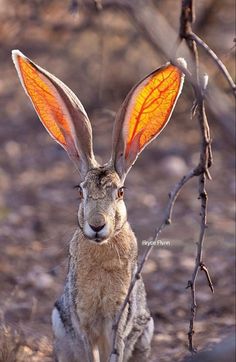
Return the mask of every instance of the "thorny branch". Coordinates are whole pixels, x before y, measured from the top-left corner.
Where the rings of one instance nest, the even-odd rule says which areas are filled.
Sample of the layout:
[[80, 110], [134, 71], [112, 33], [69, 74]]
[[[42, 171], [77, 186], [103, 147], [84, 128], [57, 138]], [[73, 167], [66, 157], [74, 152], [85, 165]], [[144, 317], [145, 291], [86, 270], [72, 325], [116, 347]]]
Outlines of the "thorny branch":
[[180, 32], [179, 34], [181, 39], [185, 39], [191, 53], [195, 67], [195, 81], [197, 86], [194, 87], [195, 97], [195, 106], [197, 110], [197, 116], [200, 128], [201, 136], [201, 144], [199, 165], [202, 169], [199, 178], [199, 198], [201, 201], [201, 207], [200, 218], [201, 216], [199, 238], [197, 244], [197, 250], [194, 270], [191, 278], [188, 282], [187, 288], [191, 288], [191, 307], [189, 327], [188, 337], [189, 345], [189, 349], [192, 353], [197, 351], [196, 350], [193, 344], [194, 322], [196, 315], [197, 304], [196, 301], [196, 280], [199, 269], [204, 271], [210, 288], [213, 293], [214, 291], [209, 272], [206, 266], [202, 261], [203, 246], [207, 224], [207, 205], [208, 199], [206, 189], [206, 177], [209, 173], [208, 169], [212, 163], [211, 143], [209, 126], [205, 110], [204, 94], [207, 83], [204, 85], [201, 81], [200, 77], [197, 46], [195, 40], [192, 36], [192, 24], [194, 21], [194, 0], [182, 0], [182, 9], [180, 21]]

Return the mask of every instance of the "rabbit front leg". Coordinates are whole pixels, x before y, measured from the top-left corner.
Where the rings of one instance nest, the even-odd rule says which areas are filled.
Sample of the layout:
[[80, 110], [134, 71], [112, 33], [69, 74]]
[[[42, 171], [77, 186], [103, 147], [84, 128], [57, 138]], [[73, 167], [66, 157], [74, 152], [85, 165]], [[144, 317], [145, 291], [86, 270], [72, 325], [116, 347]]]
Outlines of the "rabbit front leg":
[[[100, 362], [123, 362], [124, 360], [124, 355], [125, 345], [124, 340], [121, 334], [119, 328], [117, 332], [115, 332], [113, 328], [114, 321], [112, 320], [111, 320], [107, 322], [106, 321], [105, 326], [108, 327], [103, 330], [107, 333], [104, 333], [102, 336], [98, 341], [98, 346], [99, 352]], [[116, 333], [116, 337], [115, 348], [116, 352], [114, 353], [113, 349], [114, 333]]]
[[52, 323], [54, 335], [54, 350], [55, 354], [56, 362], [96, 362], [97, 360], [87, 337], [74, 329], [73, 324], [72, 326], [70, 315], [67, 315], [63, 309], [63, 305], [57, 302], [53, 310], [52, 315]]
[[113, 320], [109, 320], [104, 322], [104, 332], [100, 337], [98, 341], [98, 348], [99, 352], [100, 362], [123, 362], [125, 345], [123, 338], [118, 332], [116, 339], [116, 346], [117, 354], [112, 354], [113, 342], [113, 334], [114, 332], [112, 327], [113, 327]]
[[[74, 308], [70, 308], [70, 317], [72, 321], [74, 328], [76, 332], [76, 338], [74, 341], [75, 345], [79, 342], [80, 346], [76, 353], [77, 358], [76, 361], [81, 362], [100, 362], [98, 352], [93, 340], [91, 337], [90, 333], [87, 332], [89, 331], [83, 330], [82, 332], [81, 327], [79, 321], [78, 316]], [[82, 353], [83, 357], [81, 355]], [[78, 352], [79, 349], [79, 354]]]
[[102, 329], [102, 333], [99, 338], [97, 342], [97, 344], [99, 352], [100, 362], [105, 362], [109, 361], [109, 357], [111, 352], [113, 339], [112, 327], [113, 323], [112, 319], [108, 318], [110, 319], [105, 319]]

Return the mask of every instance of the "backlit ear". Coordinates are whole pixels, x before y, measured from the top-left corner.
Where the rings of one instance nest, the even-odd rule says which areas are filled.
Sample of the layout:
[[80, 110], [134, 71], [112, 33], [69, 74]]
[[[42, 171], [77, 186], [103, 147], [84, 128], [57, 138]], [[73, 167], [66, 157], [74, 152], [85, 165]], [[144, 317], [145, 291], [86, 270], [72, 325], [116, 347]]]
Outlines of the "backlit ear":
[[[116, 170], [122, 179], [124, 178], [139, 154], [163, 129], [169, 120], [183, 85], [184, 77], [180, 69], [173, 65], [168, 63], [147, 76], [132, 89], [126, 98], [117, 116], [114, 127], [113, 136], [113, 146], [112, 161]], [[180, 65], [186, 66], [185, 60], [179, 58]]]
[[85, 175], [89, 168], [92, 168], [96, 163], [92, 148], [92, 131], [90, 122], [86, 113], [81, 103], [72, 91], [56, 77], [34, 63], [17, 50], [13, 50], [12, 55], [20, 80], [36, 111], [41, 121], [49, 133], [67, 152], [70, 157], [75, 163], [82, 175]]

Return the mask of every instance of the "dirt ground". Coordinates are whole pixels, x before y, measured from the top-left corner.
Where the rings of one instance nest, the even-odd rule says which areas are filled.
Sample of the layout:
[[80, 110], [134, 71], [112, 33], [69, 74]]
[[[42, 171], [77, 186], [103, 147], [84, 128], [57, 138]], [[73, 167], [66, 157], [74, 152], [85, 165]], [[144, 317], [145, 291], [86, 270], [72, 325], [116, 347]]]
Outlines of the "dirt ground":
[[[74, 47], [68, 33], [63, 34], [50, 30], [46, 25], [55, 3], [61, 4], [57, 9], [60, 20], [63, 13], [62, 2], [53, 2], [44, 19], [43, 28], [33, 21], [23, 26], [24, 16], [29, 16], [26, 10], [30, 8], [28, 1], [20, 3], [17, 21], [13, 27], [14, 12], [4, 0], [0, 17], [5, 19], [1, 26], [2, 37], [0, 93], [1, 120], [0, 125], [0, 246], [0, 362], [53, 362], [50, 314], [55, 300], [61, 294], [67, 269], [67, 254], [68, 244], [76, 228], [76, 214], [79, 202], [77, 192], [73, 187], [78, 184], [79, 178], [63, 150], [50, 139], [38, 120], [19, 83], [10, 58], [10, 50], [17, 47], [24, 51], [39, 64], [56, 74], [79, 94], [90, 116], [94, 131], [95, 149], [101, 159], [107, 160], [110, 154], [113, 114], [132, 85], [146, 73], [164, 62], [162, 56], [157, 59], [155, 53], [142, 38], [138, 38], [136, 46], [124, 51], [125, 41], [120, 34], [116, 35], [116, 48], [112, 50], [112, 34], [104, 40], [105, 56], [96, 45], [100, 40], [93, 30], [83, 33]], [[213, 180], [206, 183], [209, 201], [208, 221], [203, 258], [209, 269], [216, 293], [211, 293], [204, 275], [200, 271], [197, 281], [197, 311], [194, 341], [199, 350], [210, 348], [235, 332], [234, 306], [235, 292], [235, 181], [234, 177], [235, 151], [232, 137], [208, 109], [213, 142], [214, 163], [211, 170]], [[144, 268], [143, 276], [146, 286], [148, 303], [155, 322], [155, 331], [150, 362], [182, 361], [189, 353], [187, 349], [187, 338], [190, 310], [190, 291], [185, 288], [193, 270], [200, 225], [200, 202], [198, 198], [198, 179], [193, 179], [183, 190], [175, 205], [172, 224], [165, 229]], [[199, 133], [197, 121], [190, 118], [191, 102], [191, 92], [188, 84], [184, 90], [171, 120], [162, 134], [142, 154], [127, 178], [125, 198], [130, 222], [138, 238], [141, 256], [145, 249], [145, 241], [152, 239], [161, 220], [169, 192], [175, 183], [192, 167], [197, 163], [199, 155]], [[217, 40], [214, 33], [208, 33], [209, 40], [214, 39], [214, 47], [222, 54], [228, 54], [233, 27], [229, 12], [218, 3], [218, 13], [211, 14], [211, 23], [222, 37]], [[133, 31], [133, 36], [139, 36], [123, 13], [113, 25], [115, 31]], [[229, 111], [224, 114], [226, 124], [233, 119], [233, 97], [225, 91], [230, 103]], [[225, 63], [232, 71], [234, 62], [231, 53]], [[217, 74], [216, 78], [224, 90], [228, 87]], [[83, 48], [86, 44], [86, 55], [80, 53], [79, 45]], [[102, 68], [95, 62], [103, 56]], [[98, 77], [99, 69], [103, 69], [102, 79]], [[168, 1], [165, 6], [171, 6], [174, 2]], [[88, 47], [88, 38], [94, 46]], [[141, 57], [146, 51], [150, 57]], [[217, 22], [221, 15], [221, 23]], [[91, 56], [94, 61], [90, 65]]]

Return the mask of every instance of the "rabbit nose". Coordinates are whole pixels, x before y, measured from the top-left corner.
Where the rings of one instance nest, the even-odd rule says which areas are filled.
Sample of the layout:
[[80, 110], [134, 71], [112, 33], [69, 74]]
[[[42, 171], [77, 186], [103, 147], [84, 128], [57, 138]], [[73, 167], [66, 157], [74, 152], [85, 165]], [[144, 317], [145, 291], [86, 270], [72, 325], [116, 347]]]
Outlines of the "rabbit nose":
[[88, 222], [89, 225], [92, 230], [97, 233], [103, 229], [106, 224], [106, 220], [104, 215], [100, 213], [96, 213], [92, 215], [90, 215]]
[[89, 224], [89, 225], [93, 231], [98, 232], [102, 230], [104, 228], [105, 224], [97, 226], [96, 226]]

